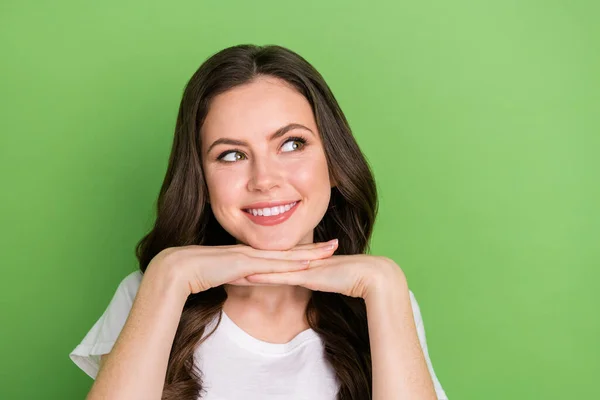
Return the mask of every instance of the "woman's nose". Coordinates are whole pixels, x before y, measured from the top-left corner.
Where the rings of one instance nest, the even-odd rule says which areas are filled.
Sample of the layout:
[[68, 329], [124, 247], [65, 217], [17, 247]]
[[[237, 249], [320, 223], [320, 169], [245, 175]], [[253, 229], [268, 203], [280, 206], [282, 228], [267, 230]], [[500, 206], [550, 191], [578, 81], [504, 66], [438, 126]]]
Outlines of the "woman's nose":
[[259, 191], [263, 192], [268, 191], [275, 187], [279, 186], [281, 184], [282, 174], [281, 168], [274, 161], [262, 159], [263, 160], [255, 160], [253, 163], [248, 184], [248, 190], [253, 191]]

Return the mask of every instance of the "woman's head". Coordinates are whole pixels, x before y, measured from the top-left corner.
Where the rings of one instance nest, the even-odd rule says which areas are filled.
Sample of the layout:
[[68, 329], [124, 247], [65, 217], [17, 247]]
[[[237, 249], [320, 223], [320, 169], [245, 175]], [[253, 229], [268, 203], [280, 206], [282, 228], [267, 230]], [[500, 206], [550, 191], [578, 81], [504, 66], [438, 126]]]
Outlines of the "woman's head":
[[[169, 247], [192, 245], [222, 245], [242, 242], [262, 249], [286, 249], [300, 243], [339, 238], [336, 254], [360, 254], [367, 249], [377, 211], [377, 196], [375, 183], [368, 165], [334, 96], [320, 74], [302, 56], [282, 47], [241, 45], [224, 49], [206, 60], [194, 74], [185, 88], [177, 119], [173, 145], [165, 178], [158, 198], [156, 220], [153, 229], [138, 243], [136, 251], [142, 273], [159, 252]], [[363, 300], [334, 293], [314, 292], [305, 312], [310, 325], [323, 339], [326, 357], [341, 383], [338, 398], [342, 400], [371, 398], [371, 367], [366, 308]], [[189, 296], [184, 308], [169, 360], [163, 399], [196, 399], [202, 389], [201, 376], [194, 366], [194, 352], [208, 322], [219, 312], [228, 296], [222, 286]], [[279, 225], [266, 226], [252, 222], [245, 213], [247, 208], [265, 201], [298, 202], [291, 217]]]
[[258, 75], [247, 83], [235, 87], [214, 97], [211, 102], [200, 133], [202, 167], [212, 211], [220, 225], [240, 242], [262, 249], [283, 249], [290, 248], [299, 243], [309, 243], [313, 241], [313, 231], [325, 214], [330, 200], [331, 186], [327, 162], [319, 131], [311, 107], [306, 98], [284, 80], [267, 75]]
[[[194, 238], [188, 244], [231, 244], [239, 241], [258, 248], [285, 249], [304, 242], [326, 240], [339, 237], [339, 253], [361, 253], [367, 245], [377, 210], [376, 188], [369, 167], [353, 137], [347, 121], [331, 91], [318, 71], [299, 55], [280, 46], [239, 45], [222, 50], [205, 61], [187, 83], [180, 106], [171, 158], [159, 201], [159, 214], [161, 205], [169, 215], [174, 230], [166, 235], [176, 246], [194, 230]], [[251, 221], [243, 208], [265, 201], [299, 202], [288, 220], [278, 225], [264, 226]], [[298, 124], [294, 128], [271, 140], [271, 135], [290, 124]], [[232, 139], [246, 144], [220, 143], [211, 148], [218, 139]], [[291, 137], [306, 138], [306, 143], [296, 140]]]

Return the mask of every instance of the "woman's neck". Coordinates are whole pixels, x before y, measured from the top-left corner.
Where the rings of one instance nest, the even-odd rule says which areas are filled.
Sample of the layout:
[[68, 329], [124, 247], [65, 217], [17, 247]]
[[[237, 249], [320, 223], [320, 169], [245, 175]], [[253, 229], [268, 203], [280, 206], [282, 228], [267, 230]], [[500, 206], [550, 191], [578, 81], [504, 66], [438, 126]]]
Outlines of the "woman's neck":
[[[227, 299], [222, 307], [226, 314], [241, 323], [245, 320], [249, 323], [275, 324], [283, 327], [287, 326], [293, 330], [305, 330], [308, 326], [305, 314], [306, 308], [312, 295], [312, 290], [300, 286], [282, 285], [254, 284], [247, 286], [225, 284], [224, 287], [227, 294]], [[298, 245], [313, 243], [314, 232], [310, 231], [299, 241]], [[239, 245], [244, 243], [236, 239]]]
[[224, 285], [228, 296], [223, 306], [223, 310], [232, 321], [248, 334], [260, 340], [272, 343], [287, 343], [300, 333], [310, 328], [306, 314], [306, 308], [312, 294], [311, 290], [297, 286], [244, 286]]
[[226, 301], [237, 309], [244, 309], [250, 311], [259, 312], [268, 315], [275, 315], [291, 311], [305, 310], [312, 294], [311, 290], [299, 286], [281, 285], [267, 285], [245, 286], [229, 285], [224, 285], [228, 297]]

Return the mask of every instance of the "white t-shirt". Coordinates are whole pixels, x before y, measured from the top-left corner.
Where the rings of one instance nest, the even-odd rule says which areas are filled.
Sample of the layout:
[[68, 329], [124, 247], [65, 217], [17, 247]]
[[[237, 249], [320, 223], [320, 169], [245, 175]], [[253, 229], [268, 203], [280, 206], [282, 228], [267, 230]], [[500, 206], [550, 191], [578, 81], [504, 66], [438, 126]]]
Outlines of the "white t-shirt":
[[[216, 330], [196, 349], [195, 360], [202, 375], [203, 390], [201, 400], [288, 400], [293, 399], [334, 400], [339, 386], [333, 370], [324, 357], [324, 348], [320, 336], [310, 328], [300, 333], [289, 342], [282, 344], [270, 343], [254, 338], [237, 325], [221, 310], [221, 321]], [[70, 354], [71, 360], [92, 378], [96, 378], [99, 368], [100, 356], [110, 352], [125, 323], [143, 276], [139, 270], [127, 276], [120, 284], [106, 310], [80, 343]], [[439, 400], [448, 400], [433, 370], [427, 348], [423, 323], [418, 304], [412, 292], [410, 297], [419, 338], [436, 391]], [[205, 328], [204, 336], [211, 332], [218, 321], [218, 314]]]

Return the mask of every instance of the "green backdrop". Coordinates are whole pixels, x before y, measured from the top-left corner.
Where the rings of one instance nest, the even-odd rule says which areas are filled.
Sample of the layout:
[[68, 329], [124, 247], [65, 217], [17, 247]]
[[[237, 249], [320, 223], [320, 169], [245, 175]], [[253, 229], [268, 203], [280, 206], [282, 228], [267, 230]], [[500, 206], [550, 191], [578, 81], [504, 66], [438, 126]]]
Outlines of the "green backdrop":
[[57, 1], [3, 1], [0, 6], [0, 133], [2, 279], [0, 399], [81, 399], [93, 382], [67, 356], [104, 310], [121, 278], [137, 267], [132, 248], [151, 225], [156, 198], [165, 170], [182, 88], [201, 62], [218, 50], [237, 43], [280, 44], [299, 52], [319, 69], [333, 89], [376, 175], [382, 202], [373, 240], [373, 253], [391, 256], [405, 271], [422, 308], [432, 362], [450, 399], [588, 399], [598, 395], [595, 380], [600, 370], [599, 274], [600, 258], [600, 52], [599, 3], [592, 1], [468, 1], [387, 2], [347, 1], [105, 1], [101, 2]]

